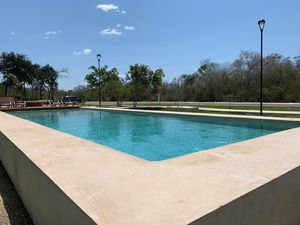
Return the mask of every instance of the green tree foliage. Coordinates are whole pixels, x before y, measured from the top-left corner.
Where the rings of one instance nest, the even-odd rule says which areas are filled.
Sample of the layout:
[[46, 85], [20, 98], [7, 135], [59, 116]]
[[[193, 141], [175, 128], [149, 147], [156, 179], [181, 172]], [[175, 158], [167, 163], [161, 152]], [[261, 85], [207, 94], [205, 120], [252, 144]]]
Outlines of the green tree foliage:
[[4, 95], [7, 95], [9, 89], [15, 90], [10, 94], [17, 95], [17, 89], [19, 89], [19, 94], [21, 93], [23, 99], [27, 99], [27, 92], [30, 86], [32, 91], [31, 99], [39, 98], [42, 99], [42, 93], [47, 90], [49, 99], [54, 99], [55, 92], [58, 87], [58, 79], [67, 73], [67, 69], [62, 69], [61, 71], [57, 71], [47, 64], [47, 65], [42, 67], [38, 64], [33, 64], [25, 55], [12, 52], [2, 52], [0, 55], [0, 72], [3, 76], [2, 81], [2, 86], [4, 86]]
[[103, 81], [104, 89], [105, 96], [107, 97], [107, 100], [111, 100], [116, 101], [119, 103], [117, 104], [121, 104], [123, 96], [123, 85], [122, 81], [119, 76], [119, 74], [116, 68], [112, 68], [111, 70], [107, 70], [106, 73], [104, 73]]
[[83, 100], [87, 99], [91, 99], [89, 95], [88, 94], [88, 87], [84, 85], [77, 85], [79, 86], [74, 87], [70, 94], [71, 95], [73, 95], [79, 97]]
[[48, 99], [54, 100], [54, 93], [58, 88], [58, 83], [59, 73], [51, 66], [47, 64], [41, 68], [40, 78], [43, 82], [46, 89], [48, 93]]
[[131, 65], [127, 74], [126, 75], [126, 79], [128, 83], [131, 90], [131, 97], [133, 101], [134, 105], [135, 108], [136, 106], [136, 102], [139, 101], [147, 100], [149, 96], [150, 92], [150, 86], [152, 82], [152, 78], [153, 74], [152, 70], [146, 65], [140, 64], [134, 64], [136, 65]]
[[[231, 63], [223, 64], [216, 63], [206, 60], [201, 63], [197, 72], [192, 74], [186, 74], [179, 77], [175, 82], [165, 83], [162, 98], [166, 100], [181, 101], [259, 101], [260, 81], [260, 55], [254, 52], [243, 51], [236, 60]], [[263, 93], [263, 99], [267, 102], [300, 102], [300, 57], [288, 58], [278, 54], [270, 54], [264, 58]], [[173, 92], [176, 92], [176, 99], [174, 96]]]
[[163, 85], [163, 81], [164, 73], [162, 69], [160, 68], [161, 69], [157, 69], [153, 74], [152, 80], [152, 84], [154, 89], [157, 94], [157, 100], [160, 104], [160, 98]]
[[[132, 100], [135, 106], [137, 101], [151, 100], [176, 101], [258, 101], [260, 92], [260, 55], [254, 52], [248, 51], [243, 51], [236, 60], [230, 63], [222, 64], [217, 63], [207, 60], [201, 62], [196, 72], [189, 74], [184, 74], [177, 78], [170, 81], [163, 82], [164, 73], [162, 69], [158, 69], [154, 71], [147, 65], [139, 64], [131, 65], [126, 75], [125, 81], [121, 79], [116, 68], [110, 69], [106, 66], [99, 69], [93, 66], [90, 69], [90, 73], [84, 77], [89, 86], [83, 86], [77, 87], [72, 91], [58, 91], [58, 80], [68, 73], [66, 69], [58, 71], [49, 65], [41, 66], [38, 64], [34, 64], [24, 55], [11, 52], [8, 53], [4, 52], [0, 53], [0, 74], [2, 74], [0, 86], [0, 95], [17, 96], [22, 95], [24, 100], [27, 97], [26, 92], [31, 91], [31, 99], [41, 99], [46, 96], [50, 99], [72, 93], [78, 96], [83, 97], [87, 100], [97, 100], [100, 93], [103, 100], [116, 101], [121, 104], [122, 100]], [[264, 58], [263, 95], [263, 100], [267, 102], [300, 102], [300, 56], [292, 57], [285, 57], [279, 54], [270, 54]], [[99, 84], [101, 85], [101, 92], [97, 93]]]
[[39, 97], [39, 99], [43, 99], [43, 93], [45, 89], [45, 84], [46, 74], [44, 74], [42, 69], [40, 65], [39, 64], [35, 64], [34, 67], [34, 71], [32, 75], [33, 77], [32, 88], [32, 92], [35, 92]]
[[8, 88], [13, 88], [17, 87], [17, 86], [19, 82], [17, 78], [14, 74], [4, 74], [2, 84], [4, 85], [5, 89], [4, 96], [8, 96], [7, 95]]
[[[85, 76], [85, 80], [88, 84], [88, 87], [94, 90], [98, 89], [98, 98], [99, 96], [99, 98], [101, 102], [103, 97], [107, 100], [111, 100], [122, 101], [122, 95], [123, 85], [118, 72], [116, 68], [112, 68], [110, 71], [107, 66], [105, 66], [100, 68], [94, 67], [96, 66], [91, 66], [90, 68], [91, 72]], [[100, 84], [100, 91], [98, 88]]]
[[32, 81], [30, 75], [33, 71], [33, 66], [31, 62], [25, 55], [19, 54], [12, 52], [8, 53], [4, 52], [0, 54], [0, 72], [4, 75], [12, 74], [17, 78], [18, 82], [18, 87], [22, 89], [22, 95], [25, 99], [26, 97], [26, 84], [31, 84]]
[[102, 91], [101, 87], [103, 86], [104, 74], [105, 74], [108, 67], [107, 66], [101, 67], [103, 68], [98, 68], [94, 66], [92, 66], [89, 68], [91, 71], [91, 72], [85, 76], [85, 80], [88, 84], [88, 87], [94, 90], [98, 89], [98, 98], [100, 102], [100, 106], [101, 106], [102, 98]]
[[[206, 60], [201, 62], [197, 72], [190, 74], [184, 74], [178, 78], [174, 79], [170, 82], [162, 82], [164, 74], [161, 68], [153, 72], [147, 65], [137, 64], [130, 66], [129, 70], [126, 76], [126, 82], [118, 83], [120, 92], [122, 92], [122, 99], [132, 100], [135, 106], [137, 101], [151, 100], [158, 99], [161, 95], [161, 99], [165, 101], [208, 101], [212, 102], [217, 101], [259, 101], [260, 87], [260, 55], [254, 52], [248, 51], [243, 51], [236, 60], [231, 63], [221, 64]], [[300, 57], [289, 58], [278, 54], [270, 54], [264, 58], [264, 72], [263, 79], [264, 83], [263, 94], [264, 101], [269, 102], [282, 102], [286, 101], [295, 102], [300, 102]], [[111, 97], [106, 92], [107, 100], [116, 99]]]

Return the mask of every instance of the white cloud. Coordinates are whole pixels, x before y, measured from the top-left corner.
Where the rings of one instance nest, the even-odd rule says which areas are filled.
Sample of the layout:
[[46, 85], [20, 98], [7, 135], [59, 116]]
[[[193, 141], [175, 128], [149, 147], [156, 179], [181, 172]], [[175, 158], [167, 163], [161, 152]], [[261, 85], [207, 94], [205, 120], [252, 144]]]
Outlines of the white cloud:
[[15, 32], [11, 32], [10, 35], [13, 36], [17, 33]]
[[[122, 35], [122, 31], [120, 31], [122, 25], [121, 24], [117, 24], [116, 27], [112, 28], [108, 28], [101, 31], [100, 34], [103, 36], [120, 36]], [[132, 31], [135, 30], [135, 27], [131, 26], [124, 26], [124, 29], [128, 31]]]
[[98, 3], [97, 8], [102, 10], [106, 12], [108, 12], [112, 10], [115, 11], [119, 9], [119, 7], [113, 4], [99, 4]]
[[99, 4], [98, 3], [97, 8], [104, 11], [105, 12], [114, 11], [122, 14], [126, 14], [127, 12], [124, 10], [120, 10], [119, 7], [113, 4]]
[[122, 34], [122, 32], [121, 32], [115, 28], [108, 28], [103, 30], [99, 33], [103, 36], [121, 36]]
[[44, 40], [45, 39], [49, 39], [54, 37], [60, 33], [62, 33], [62, 31], [60, 30], [56, 30], [54, 31], [49, 31], [45, 32]]
[[73, 54], [77, 56], [86, 55], [87, 55], [91, 54], [92, 50], [88, 48], [85, 48], [87, 49], [83, 49], [82, 51], [74, 51]]
[[52, 36], [56, 35], [60, 33], [62, 33], [62, 31], [61, 30], [57, 30], [55, 31], [49, 31], [45, 32], [45, 35], [48, 36]]
[[83, 50], [83, 54], [85, 55], [89, 55], [92, 51], [91, 49], [87, 48]]
[[135, 30], [135, 27], [131, 26], [125, 26], [124, 29], [127, 30], [131, 30], [129, 31]]

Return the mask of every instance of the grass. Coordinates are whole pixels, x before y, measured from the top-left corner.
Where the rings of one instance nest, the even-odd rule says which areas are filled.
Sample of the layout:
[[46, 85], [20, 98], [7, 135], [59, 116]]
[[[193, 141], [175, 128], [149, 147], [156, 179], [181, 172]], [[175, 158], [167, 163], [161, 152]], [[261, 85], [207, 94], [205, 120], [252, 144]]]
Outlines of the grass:
[[[191, 107], [200, 108], [204, 108], [223, 109], [229, 109], [246, 110], [258, 110], [261, 108], [258, 106], [242, 106], [230, 105], [232, 106], [224, 105], [202, 105], [198, 104], [200, 105], [194, 105]], [[299, 111], [300, 113], [300, 107], [278, 107], [267, 106], [263, 107], [263, 110], [274, 111]], [[142, 106], [154, 106], [152, 107], [159, 106], [177, 106], [174, 104], [175, 105], [163, 104], [159, 104], [149, 103], [151, 104], [144, 103], [140, 103], [137, 105]], [[192, 105], [184, 104], [179, 104], [179, 106], [190, 106]]]
[[[200, 107], [201, 108], [222, 109], [229, 109], [248, 110], [259, 110], [259, 106], [226, 106], [214, 105], [216, 106], [208, 105], [193, 105], [192, 107], [196, 108]], [[259, 116], [259, 113], [255, 113], [251, 112], [252, 113], [236, 112], [222, 112], [206, 110], [202, 110], [198, 112], [201, 113], [215, 114], [236, 115], [244, 115]], [[263, 107], [263, 110], [274, 111], [281, 111], [300, 112], [300, 107], [274, 107], [266, 106], [268, 107]], [[278, 114], [271, 114], [265, 113], [262, 115], [267, 117], [290, 118], [300, 118], [300, 115], [296, 115]], [[137, 105], [140, 106], [154, 107], [161, 106], [171, 106], [173, 105], [161, 104], [149, 104], [141, 103]], [[180, 108], [182, 109], [175, 110], [177, 111], [184, 112], [184, 109]], [[187, 105], [181, 104], [178, 106], [189, 106], [191, 105]], [[168, 111], [168, 109], [167, 109], [163, 109], [161, 110]]]
[[[230, 115], [236, 115], [253, 116], [259, 116], [259, 113], [247, 113], [231, 112], [225, 112], [209, 111], [199, 111], [199, 113], [217, 114]], [[295, 115], [279, 114], [271, 114], [265, 113], [262, 115], [266, 117], [270, 117], [287, 118], [300, 118], [300, 115]]]
[[[209, 108], [225, 109], [229, 109], [246, 110], [258, 110], [261, 108], [258, 106], [214, 106], [208, 105], [206, 106], [200, 106], [198, 107]], [[299, 111], [300, 113], [300, 107], [276, 107], [267, 106], [263, 107], [263, 110], [274, 111]]]

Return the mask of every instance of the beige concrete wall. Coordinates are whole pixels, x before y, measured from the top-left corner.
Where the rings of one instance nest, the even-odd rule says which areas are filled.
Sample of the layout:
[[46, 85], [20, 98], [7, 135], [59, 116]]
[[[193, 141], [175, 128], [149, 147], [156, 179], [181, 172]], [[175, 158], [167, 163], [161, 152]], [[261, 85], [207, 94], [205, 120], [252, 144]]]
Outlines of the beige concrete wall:
[[[0, 112], [0, 158], [33, 220], [36, 225], [76, 224], [133, 225], [189, 225], [296, 225], [300, 224], [300, 128], [293, 129], [238, 143], [158, 162], [149, 162], [98, 144], [94, 143]], [[182, 113], [178, 115], [194, 115]]]
[[300, 167], [297, 168], [262, 186], [253, 191], [248, 193], [210, 213], [191, 223], [191, 225], [300, 225]]
[[0, 132], [0, 159], [6, 170], [26, 208], [28, 211], [35, 225], [95, 225], [96, 223], [84, 212], [50, 179], [35, 165], [9, 140]]

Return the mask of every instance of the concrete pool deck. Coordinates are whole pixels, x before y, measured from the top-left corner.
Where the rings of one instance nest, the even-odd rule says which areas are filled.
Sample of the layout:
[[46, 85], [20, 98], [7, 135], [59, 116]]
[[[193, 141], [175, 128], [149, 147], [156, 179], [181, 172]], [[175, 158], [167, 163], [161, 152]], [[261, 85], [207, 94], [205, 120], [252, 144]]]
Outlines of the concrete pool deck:
[[[101, 145], [69, 135], [5, 113], [0, 112], [0, 159], [7, 171], [32, 219], [35, 224], [59, 224], [156, 225], [211, 224], [217, 225], [254, 224], [286, 225], [300, 224], [300, 128], [293, 129], [238, 143], [158, 162], [146, 161]], [[182, 113], [166, 112], [170, 114], [193, 115], [190, 113]], [[291, 121], [300, 121], [296, 119], [285, 119]]]
[[78, 109], [81, 107], [79, 106], [51, 106], [53, 107], [47, 106], [38, 106], [34, 107], [11, 107], [13, 108], [7, 107], [0, 107], [0, 111], [6, 112], [19, 111], [24, 111], [41, 110], [54, 110], [71, 109]]

